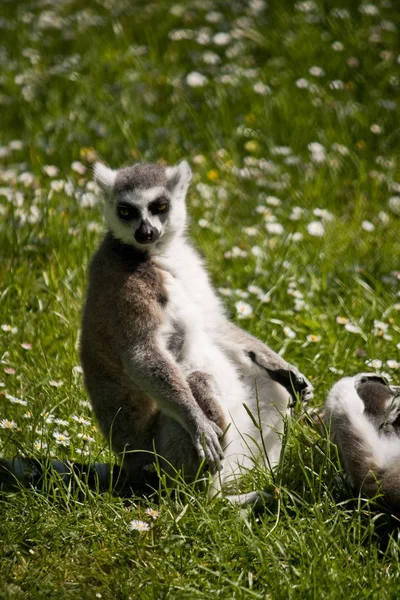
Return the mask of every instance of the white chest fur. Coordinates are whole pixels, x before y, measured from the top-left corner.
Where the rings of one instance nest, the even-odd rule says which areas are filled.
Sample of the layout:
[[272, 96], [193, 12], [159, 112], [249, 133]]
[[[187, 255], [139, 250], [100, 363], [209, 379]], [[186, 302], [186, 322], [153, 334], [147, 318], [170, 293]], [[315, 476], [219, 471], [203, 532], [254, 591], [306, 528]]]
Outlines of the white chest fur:
[[179, 239], [165, 254], [153, 257], [153, 262], [162, 272], [167, 291], [169, 307], [168, 311], [173, 318], [185, 327], [191, 324], [203, 328], [211, 333], [215, 331], [225, 317], [223, 307], [212, 288], [206, 271], [199, 256], [189, 244], [183, 239]]
[[262, 446], [259, 429], [255, 426], [244, 405], [251, 411], [255, 419], [263, 428], [263, 437], [268, 447], [269, 459], [272, 465], [276, 464], [279, 458], [280, 446], [280, 432], [282, 428], [282, 414], [285, 410], [287, 402], [287, 392], [267, 376], [259, 375], [263, 371], [256, 367], [254, 372], [244, 374], [236, 363], [232, 362], [224, 348], [227, 344], [221, 344], [221, 336], [227, 336], [224, 326], [226, 319], [223, 308], [210, 284], [207, 273], [199, 256], [184, 239], [162, 256], [153, 257], [154, 264], [161, 270], [168, 297], [166, 322], [162, 332], [162, 343], [167, 344], [168, 337], [172, 335], [177, 324], [184, 333], [184, 342], [180, 359], [181, 367], [185, 376], [197, 369], [213, 376], [220, 394], [218, 399], [227, 419], [231, 424], [225, 439], [229, 445], [225, 451], [224, 469], [222, 475], [224, 480], [237, 471], [238, 465], [250, 467], [254, 457], [260, 454]]

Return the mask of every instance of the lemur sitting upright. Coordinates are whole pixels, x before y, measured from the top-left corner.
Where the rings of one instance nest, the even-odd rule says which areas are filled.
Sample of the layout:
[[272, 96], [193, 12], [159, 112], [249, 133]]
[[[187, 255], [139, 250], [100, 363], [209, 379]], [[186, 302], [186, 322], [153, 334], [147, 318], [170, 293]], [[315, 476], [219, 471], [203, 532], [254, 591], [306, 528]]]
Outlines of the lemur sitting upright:
[[331, 429], [332, 440], [337, 444], [342, 462], [351, 484], [357, 493], [361, 492], [372, 498], [380, 491], [388, 503], [394, 508], [400, 509], [400, 387], [388, 385], [382, 377], [369, 373], [363, 373], [352, 377], [345, 377], [335, 384], [329, 393], [326, 401], [324, 418]]
[[[312, 397], [313, 387], [301, 373], [262, 343], [229, 321], [222, 306], [211, 285], [203, 262], [186, 237], [186, 195], [192, 173], [187, 162], [171, 167], [142, 163], [115, 171], [97, 162], [93, 176], [105, 195], [105, 217], [108, 231], [90, 264], [88, 286], [82, 326], [81, 355], [85, 383], [99, 424], [104, 435], [111, 440], [114, 451], [124, 459], [124, 468], [137, 478], [154, 460], [153, 450], [163, 458], [164, 469], [182, 469], [186, 477], [194, 477], [203, 459], [214, 476], [214, 493], [224, 483], [235, 479], [242, 467], [248, 467], [261, 458], [262, 448], [266, 449], [270, 466], [274, 467], [279, 460], [284, 419], [290, 399], [295, 399], [298, 392], [305, 399]], [[248, 409], [262, 428], [262, 441], [259, 429], [248, 413]], [[246, 495], [235, 498], [240, 502], [249, 499]]]

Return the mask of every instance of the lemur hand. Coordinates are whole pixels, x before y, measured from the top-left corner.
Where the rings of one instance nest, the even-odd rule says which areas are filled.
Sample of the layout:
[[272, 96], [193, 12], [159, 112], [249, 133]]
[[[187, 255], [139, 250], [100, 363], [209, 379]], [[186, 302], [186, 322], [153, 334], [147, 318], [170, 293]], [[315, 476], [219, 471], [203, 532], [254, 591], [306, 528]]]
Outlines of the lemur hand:
[[220, 444], [219, 439], [223, 434], [222, 430], [213, 422], [206, 418], [203, 418], [199, 424], [193, 437], [194, 446], [201, 460], [205, 459], [211, 471], [221, 470], [222, 466], [221, 461], [224, 455]]

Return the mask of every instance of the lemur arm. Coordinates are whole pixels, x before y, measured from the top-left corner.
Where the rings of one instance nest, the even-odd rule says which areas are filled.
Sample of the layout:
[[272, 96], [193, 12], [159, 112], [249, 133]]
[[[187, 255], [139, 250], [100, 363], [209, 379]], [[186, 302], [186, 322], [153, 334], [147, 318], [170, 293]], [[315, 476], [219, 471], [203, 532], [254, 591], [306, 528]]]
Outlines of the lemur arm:
[[187, 376], [186, 380], [197, 403], [208, 418], [219, 426], [221, 430], [225, 430], [227, 424], [225, 421], [225, 416], [218, 401], [219, 393], [213, 376], [207, 373], [196, 370], [198, 371], [193, 371]]
[[200, 458], [206, 458], [207, 463], [212, 467], [220, 468], [223, 452], [219, 440], [222, 432], [218, 425], [208, 419], [197, 403], [185, 378], [180, 368], [168, 351], [163, 349], [161, 344], [150, 340], [146, 340], [125, 356], [125, 370], [129, 379], [149, 395], [156, 403], [160, 410], [180, 423], [185, 430], [190, 434], [195, 448]]
[[224, 330], [219, 342], [234, 361], [245, 368], [251, 368], [251, 364], [256, 365], [260, 368], [265, 370], [274, 381], [282, 385], [296, 402], [296, 393], [300, 394], [302, 400], [309, 401], [313, 396], [313, 386], [307, 379], [296, 367], [287, 362], [279, 355], [262, 342], [233, 323], [227, 321], [224, 325]]

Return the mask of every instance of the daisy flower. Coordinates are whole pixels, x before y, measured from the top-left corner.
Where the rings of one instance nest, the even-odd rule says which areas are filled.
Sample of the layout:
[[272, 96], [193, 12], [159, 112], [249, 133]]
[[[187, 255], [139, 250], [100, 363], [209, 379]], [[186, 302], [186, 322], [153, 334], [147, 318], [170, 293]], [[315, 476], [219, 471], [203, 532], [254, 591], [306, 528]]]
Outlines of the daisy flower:
[[229, 288], [224, 288], [220, 287], [222, 288], [218, 288], [219, 293], [223, 296], [229, 297], [233, 295], [233, 290]]
[[382, 368], [382, 361], [378, 359], [371, 359], [366, 361], [366, 364], [370, 367], [378, 370]]
[[3, 324], [2, 323], [1, 328], [4, 332], [6, 332], [14, 334], [18, 332], [18, 328], [16, 327], [12, 327], [11, 325], [7, 324]]
[[191, 87], [201, 87], [205, 86], [208, 80], [207, 77], [202, 74], [198, 72], [192, 72], [187, 75], [186, 80], [187, 85]]
[[361, 226], [364, 231], [371, 232], [375, 230], [375, 228], [374, 224], [366, 220], [363, 220]]
[[286, 337], [287, 337], [290, 339], [294, 339], [296, 336], [296, 334], [290, 327], [286, 326], [283, 329], [283, 331]]
[[336, 316], [336, 322], [340, 325], [345, 325], [350, 321], [345, 317], [338, 316], [337, 318]]
[[159, 511], [156, 510], [149, 507], [150, 508], [146, 508], [145, 513], [147, 515], [154, 519], [154, 520], [158, 518], [159, 516]]
[[325, 228], [322, 222], [316, 221], [312, 221], [314, 222], [310, 222], [307, 226], [307, 230], [309, 234], [316, 237], [320, 237], [324, 235], [325, 231]]
[[389, 368], [394, 369], [399, 369], [400, 367], [400, 362], [399, 362], [395, 360], [390, 359], [386, 361], [386, 364]]
[[140, 520], [133, 520], [129, 523], [129, 527], [131, 531], [135, 531], [144, 532], [148, 531], [150, 529], [150, 525], [144, 521]]
[[59, 418], [55, 418], [53, 422], [58, 425], [61, 426], [67, 427], [69, 424], [67, 420]]
[[3, 419], [1, 420], [0, 421], [0, 428], [4, 429], [8, 429], [10, 430], [15, 429], [18, 427], [16, 422], [12, 421], [14, 420]]
[[27, 406], [27, 401], [24, 400], [11, 395], [11, 394], [6, 393], [5, 395], [6, 399], [15, 404], [18, 404], [22, 406]]
[[50, 382], [49, 380], [49, 385], [52, 387], [58, 388], [62, 386], [63, 386], [63, 381], [59, 380], [51, 380]]
[[46, 443], [41, 440], [36, 440], [33, 445], [35, 451], [42, 451], [46, 449], [47, 449], [48, 446], [47, 443]]
[[57, 444], [65, 446], [69, 445], [70, 441], [70, 439], [68, 435], [64, 432], [65, 433], [61, 433], [57, 431], [55, 431], [53, 432], [53, 436], [55, 439]]
[[345, 326], [346, 331], [353, 333], [359, 334], [363, 332], [359, 326], [352, 323], [346, 323]]
[[316, 343], [320, 341], [321, 340], [321, 336], [313, 334], [309, 334], [311, 335], [308, 335], [306, 339], [307, 339], [308, 342]]
[[85, 443], [95, 442], [93, 441], [95, 441], [93, 437], [92, 437], [87, 434], [82, 433], [78, 433], [77, 436], [80, 439]]
[[248, 286], [248, 290], [251, 294], [260, 295], [265, 293], [260, 287], [252, 284]]
[[235, 303], [235, 307], [237, 312], [237, 315], [239, 319], [248, 318], [252, 316], [253, 314], [253, 310], [251, 306], [247, 303], [242, 301], [239, 301]]
[[72, 418], [74, 421], [78, 423], [83, 425], [88, 426], [91, 424], [91, 421], [81, 416], [73, 415]]
[[48, 176], [51, 177], [55, 177], [58, 175], [59, 171], [59, 170], [56, 166], [52, 165], [45, 165], [43, 168], [44, 173]]

